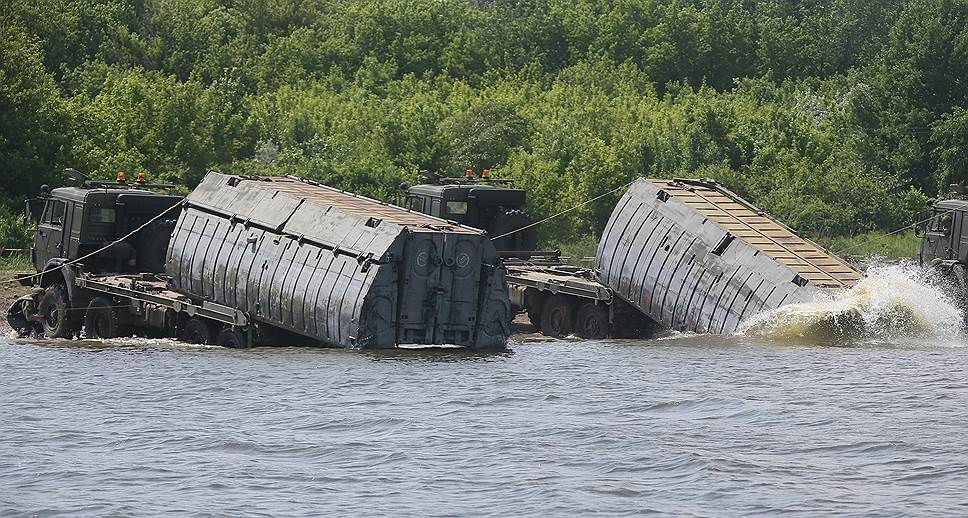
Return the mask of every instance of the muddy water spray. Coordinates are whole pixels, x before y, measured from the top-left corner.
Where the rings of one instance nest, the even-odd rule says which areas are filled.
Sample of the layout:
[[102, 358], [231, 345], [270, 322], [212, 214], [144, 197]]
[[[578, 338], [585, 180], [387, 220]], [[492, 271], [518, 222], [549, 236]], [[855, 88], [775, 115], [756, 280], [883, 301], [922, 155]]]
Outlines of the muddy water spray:
[[834, 343], [856, 340], [928, 336], [952, 339], [960, 333], [963, 320], [963, 309], [942, 287], [942, 280], [927, 270], [916, 265], [903, 263], [892, 265], [874, 265], [869, 268], [866, 277], [851, 289], [817, 301], [789, 305], [759, 314], [746, 321], [740, 329], [741, 334], [782, 339], [792, 339]]

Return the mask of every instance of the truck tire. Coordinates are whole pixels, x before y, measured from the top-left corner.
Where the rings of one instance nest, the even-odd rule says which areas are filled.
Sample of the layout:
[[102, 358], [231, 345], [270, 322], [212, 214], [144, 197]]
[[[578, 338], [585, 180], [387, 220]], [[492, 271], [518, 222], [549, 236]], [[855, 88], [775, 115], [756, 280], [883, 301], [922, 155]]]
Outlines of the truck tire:
[[959, 290], [962, 297], [968, 294], [968, 271], [963, 263], [956, 263], [951, 266], [951, 275], [955, 278], [955, 283]]
[[219, 332], [215, 339], [215, 344], [221, 346], [231, 348], [247, 348], [247, 343], [244, 335], [241, 331], [228, 327]]
[[136, 247], [136, 255], [139, 271], [155, 273], [164, 272], [167, 248], [177, 220], [173, 219], [163, 219], [155, 222], [141, 232], [138, 238]]
[[574, 328], [575, 314], [575, 307], [574, 300], [570, 297], [566, 295], [556, 294], [547, 299], [541, 313], [541, 332], [546, 336], [557, 338], [562, 338], [571, 334]]
[[208, 323], [200, 317], [191, 317], [186, 321], [184, 326], [179, 335], [180, 340], [188, 343], [197, 344], [212, 344], [212, 331]]
[[89, 339], [110, 339], [119, 337], [122, 333], [120, 324], [117, 312], [112, 301], [102, 296], [98, 296], [93, 299], [88, 306], [85, 312], [84, 325], [84, 336]]
[[486, 230], [492, 238], [511, 232], [513, 233], [495, 240], [493, 244], [498, 251], [532, 251], [536, 249], [537, 243], [537, 228], [531, 225], [535, 222], [529, 215], [520, 210], [513, 209], [500, 214], [494, 218]]
[[527, 316], [532, 325], [540, 329], [541, 325], [540, 311], [533, 309], [529, 309], [527, 312]]
[[67, 289], [63, 284], [55, 284], [46, 288], [44, 296], [38, 308], [38, 313], [41, 317], [45, 336], [51, 338], [68, 338], [74, 336], [78, 328], [75, 317], [71, 315], [71, 311]]
[[576, 334], [580, 337], [586, 339], [602, 339], [607, 337], [610, 333], [610, 324], [608, 320], [608, 312], [603, 304], [597, 304], [593, 301], [583, 302], [578, 308], [576, 319]]
[[548, 293], [541, 292], [534, 288], [527, 288], [524, 293], [524, 303], [527, 310], [527, 315], [532, 325], [540, 329], [541, 325], [541, 315], [544, 305], [548, 298]]

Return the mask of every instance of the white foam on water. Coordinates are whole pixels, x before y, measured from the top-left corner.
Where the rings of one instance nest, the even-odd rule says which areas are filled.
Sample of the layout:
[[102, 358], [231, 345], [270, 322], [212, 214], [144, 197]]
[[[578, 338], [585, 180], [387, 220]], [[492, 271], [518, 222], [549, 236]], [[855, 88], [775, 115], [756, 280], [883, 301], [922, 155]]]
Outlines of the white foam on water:
[[964, 319], [964, 307], [952, 294], [950, 282], [931, 270], [911, 263], [894, 264], [871, 264], [867, 271], [867, 276], [850, 289], [812, 302], [788, 305], [758, 314], [745, 321], [738, 334], [778, 339], [833, 344], [840, 344], [858, 341], [875, 341], [911, 338], [936, 338], [938, 343], [964, 345], [962, 330]]

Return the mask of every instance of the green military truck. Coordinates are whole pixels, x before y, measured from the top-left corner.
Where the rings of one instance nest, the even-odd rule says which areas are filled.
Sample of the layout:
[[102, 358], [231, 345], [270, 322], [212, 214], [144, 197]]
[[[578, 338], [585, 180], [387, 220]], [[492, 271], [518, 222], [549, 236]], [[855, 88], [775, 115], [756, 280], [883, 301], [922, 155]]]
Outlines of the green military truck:
[[[27, 217], [31, 216], [31, 206], [36, 203], [43, 203], [30, 256], [37, 273], [21, 276], [21, 284], [39, 286], [46, 291], [39, 308], [46, 335], [52, 337], [68, 337], [79, 333], [87, 318], [92, 334], [99, 324], [108, 325], [112, 311], [108, 309], [112, 304], [106, 296], [82, 288], [80, 277], [110, 273], [151, 275], [163, 273], [165, 252], [178, 215], [172, 208], [182, 202], [182, 197], [156, 193], [144, 189], [171, 186], [133, 182], [97, 182], [84, 179], [76, 171], [68, 170], [69, 175], [78, 179], [80, 185], [55, 189], [42, 188], [40, 198], [28, 202], [26, 207]], [[142, 231], [103, 250], [108, 245], [154, 218]], [[83, 266], [65, 266], [69, 261], [84, 257]], [[167, 211], [170, 217], [157, 218]]]
[[[964, 292], [968, 294], [968, 229], [965, 224], [965, 217], [968, 212], [968, 200], [953, 198], [930, 203], [932, 207], [918, 218], [921, 222], [915, 226], [915, 234], [921, 238], [919, 260], [921, 264], [932, 268], [951, 278], [952, 282]], [[957, 195], [968, 195], [968, 187], [957, 185], [951, 185], [951, 192]]]

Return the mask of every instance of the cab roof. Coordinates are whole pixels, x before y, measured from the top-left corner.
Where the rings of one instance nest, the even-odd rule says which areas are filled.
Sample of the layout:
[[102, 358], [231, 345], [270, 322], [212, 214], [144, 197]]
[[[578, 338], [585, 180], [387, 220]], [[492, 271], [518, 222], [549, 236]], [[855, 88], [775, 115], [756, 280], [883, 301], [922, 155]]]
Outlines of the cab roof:
[[122, 194], [143, 195], [152, 195], [162, 197], [171, 197], [172, 195], [162, 194], [146, 190], [136, 189], [89, 188], [75, 187], [62, 187], [51, 190], [51, 196], [54, 197], [79, 202], [85, 202], [89, 196], [96, 194], [102, 197], [115, 197]]
[[968, 200], [956, 199], [949, 199], [937, 202], [935, 206], [937, 208], [949, 210], [968, 211]]
[[412, 194], [416, 194], [434, 196], [441, 196], [444, 192], [453, 191], [486, 190], [508, 192], [524, 192], [523, 189], [510, 188], [497, 185], [490, 185], [478, 183], [471, 183], [469, 184], [446, 184], [442, 185], [426, 184], [422, 184], [411, 187], [408, 192]]

